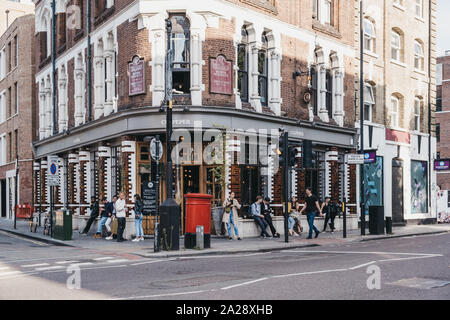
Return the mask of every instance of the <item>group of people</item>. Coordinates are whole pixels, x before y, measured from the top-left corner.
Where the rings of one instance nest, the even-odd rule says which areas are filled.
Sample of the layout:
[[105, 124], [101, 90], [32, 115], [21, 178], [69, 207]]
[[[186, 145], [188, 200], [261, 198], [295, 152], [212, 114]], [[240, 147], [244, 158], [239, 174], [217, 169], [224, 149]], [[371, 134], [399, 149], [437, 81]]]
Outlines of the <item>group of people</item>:
[[[334, 220], [339, 211], [339, 207], [330, 197], [326, 197], [324, 202], [320, 205], [317, 197], [313, 195], [310, 188], [306, 188], [306, 192], [305, 204], [302, 208], [296, 197], [292, 198], [290, 212], [288, 218], [288, 231], [290, 236], [300, 236], [303, 231], [300, 218], [305, 211], [308, 223], [309, 231], [307, 239], [312, 239], [313, 230], [315, 234], [316, 239], [321, 232], [314, 226], [314, 220], [317, 214], [321, 217], [325, 216], [323, 232], [325, 232], [329, 224], [332, 234], [335, 230]], [[269, 227], [273, 238], [279, 238], [280, 234], [275, 229], [272, 219], [273, 211], [270, 206], [270, 198], [264, 198], [261, 196], [257, 196], [256, 200], [250, 207], [249, 213], [261, 230], [260, 238], [268, 238], [272, 236], [265, 230]], [[235, 197], [235, 193], [231, 192], [230, 197], [223, 202], [224, 212], [222, 221], [226, 224], [229, 239], [233, 240], [232, 231], [232, 225], [234, 230], [234, 235], [241, 241], [237, 224], [238, 212], [241, 206]]]
[[[82, 234], [87, 235], [93, 222], [100, 216], [100, 218], [95, 236], [94, 237], [98, 239], [102, 239], [102, 231], [104, 226], [107, 231], [107, 235], [105, 239], [108, 240], [116, 239], [119, 243], [127, 240], [123, 237], [126, 225], [126, 213], [128, 209], [126, 205], [125, 196], [124, 192], [120, 192], [118, 196], [114, 194], [112, 201], [108, 202], [106, 196], [101, 199], [102, 208], [99, 204], [95, 197], [91, 197], [90, 213], [90, 217], [84, 229], [79, 233]], [[144, 236], [142, 224], [143, 216], [143, 203], [139, 195], [137, 193], [134, 197], [134, 210], [136, 236], [133, 242], [144, 241]], [[116, 219], [117, 223], [117, 228], [113, 228], [112, 225]]]

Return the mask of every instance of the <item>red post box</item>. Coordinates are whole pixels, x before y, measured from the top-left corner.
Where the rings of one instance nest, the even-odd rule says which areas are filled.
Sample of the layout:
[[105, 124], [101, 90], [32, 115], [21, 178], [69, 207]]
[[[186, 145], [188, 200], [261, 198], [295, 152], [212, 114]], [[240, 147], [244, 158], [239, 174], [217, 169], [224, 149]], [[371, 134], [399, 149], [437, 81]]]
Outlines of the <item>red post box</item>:
[[192, 194], [184, 194], [185, 202], [186, 217], [185, 220], [185, 248], [190, 249], [194, 248], [196, 244], [196, 226], [204, 226], [204, 248], [210, 248], [210, 234], [211, 212], [211, 203], [212, 195], [206, 194]]

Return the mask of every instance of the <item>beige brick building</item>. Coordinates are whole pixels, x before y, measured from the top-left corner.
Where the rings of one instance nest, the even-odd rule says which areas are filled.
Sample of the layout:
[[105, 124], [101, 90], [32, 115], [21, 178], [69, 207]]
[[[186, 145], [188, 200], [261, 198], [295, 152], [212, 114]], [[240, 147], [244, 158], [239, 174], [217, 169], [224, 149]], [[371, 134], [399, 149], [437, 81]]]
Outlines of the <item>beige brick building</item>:
[[[109, 198], [120, 190], [126, 191], [128, 202], [155, 178], [155, 163], [151, 161], [145, 137], [159, 134], [165, 139], [165, 114], [158, 112], [165, 93], [166, 20], [170, 18], [174, 27], [172, 45], [175, 52], [173, 76], [174, 96], [174, 128], [187, 130], [188, 137], [199, 131], [237, 129], [276, 132], [270, 144], [276, 148], [280, 128], [297, 133], [297, 141], [311, 140], [313, 145], [313, 168], [292, 173], [292, 194], [303, 198], [305, 185], [310, 185], [320, 198], [331, 195], [337, 199], [347, 198], [354, 209], [356, 204], [355, 181], [355, 166], [345, 166], [344, 155], [355, 150], [354, 81], [354, 5], [351, 1], [323, 0], [298, 0], [294, 1], [250, 0], [135, 1], [125, 0], [91, 1], [91, 61], [88, 56], [86, 1], [60, 1], [56, 9], [57, 15], [57, 106], [54, 111], [51, 103], [52, 87], [50, 52], [50, 0], [40, 0], [36, 2], [35, 56], [38, 68], [36, 76], [36, 98], [38, 102], [35, 136], [35, 161], [36, 205], [48, 206], [49, 192], [44, 180], [47, 155], [59, 155], [62, 179], [55, 198], [59, 207], [68, 206], [82, 221], [91, 195]], [[233, 190], [245, 208], [260, 194], [273, 198], [278, 215], [281, 211], [282, 184], [280, 173], [273, 170], [277, 159], [273, 147], [268, 151], [270, 162], [265, 164], [226, 162], [221, 179], [215, 178], [218, 166], [196, 161], [196, 156], [204, 151], [202, 146], [186, 151], [193, 156], [179, 167], [176, 180], [177, 199], [181, 201], [186, 192], [212, 193], [215, 205], [220, 203]], [[254, 143], [237, 141], [235, 137], [226, 136], [227, 159]], [[80, 13], [81, 23], [77, 25], [76, 12]], [[200, 122], [202, 129], [194, 129]], [[55, 111], [57, 122], [52, 121]], [[71, 5], [78, 5], [78, 11]]]
[[13, 0], [15, 1], [7, 0], [0, 0], [0, 35], [4, 33], [7, 29], [15, 20], [17, 18], [24, 15], [30, 14], [34, 14], [34, 5], [32, 0]]
[[0, 173], [0, 199], [1, 217], [13, 218], [13, 206], [15, 202], [15, 178], [16, 158], [19, 162], [18, 197], [18, 203], [27, 203], [32, 204], [32, 174], [33, 157], [31, 145], [33, 140], [35, 107], [34, 78], [34, 56], [33, 52], [34, 40], [33, 36], [34, 24], [34, 15], [26, 15], [16, 19], [0, 38]]
[[[366, 205], [384, 205], [385, 216], [391, 216], [396, 223], [426, 221], [435, 221], [436, 215], [435, 197], [436, 191], [436, 175], [432, 164], [436, 156], [435, 123], [434, 117], [436, 93], [435, 79], [436, 67], [436, 0], [398, 0], [394, 1], [364, 0], [363, 16], [364, 50], [364, 106], [365, 114], [364, 118], [365, 150], [376, 150], [377, 158], [375, 163], [366, 165]], [[359, 0], [355, 2], [355, 43], [356, 55], [359, 61], [360, 47]], [[359, 121], [359, 91], [357, 89], [357, 117]], [[355, 87], [359, 89], [359, 75], [357, 74]]]

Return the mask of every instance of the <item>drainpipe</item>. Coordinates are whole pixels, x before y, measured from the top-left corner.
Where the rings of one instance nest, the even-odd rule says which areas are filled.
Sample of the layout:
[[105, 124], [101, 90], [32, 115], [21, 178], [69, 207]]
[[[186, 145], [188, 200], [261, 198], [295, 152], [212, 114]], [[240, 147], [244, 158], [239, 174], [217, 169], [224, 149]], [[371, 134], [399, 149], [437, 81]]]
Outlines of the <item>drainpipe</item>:
[[57, 134], [56, 127], [56, 0], [52, 0], [52, 88], [53, 92], [52, 93], [53, 115], [53, 135]]
[[92, 121], [92, 69], [92, 65], [91, 60], [92, 62], [91, 51], [91, 34], [90, 36], [91, 30], [91, 2], [90, 0], [86, 0], [87, 5], [87, 21], [86, 25], [87, 31], [87, 64], [88, 68], [87, 73], [88, 79], [88, 122]]

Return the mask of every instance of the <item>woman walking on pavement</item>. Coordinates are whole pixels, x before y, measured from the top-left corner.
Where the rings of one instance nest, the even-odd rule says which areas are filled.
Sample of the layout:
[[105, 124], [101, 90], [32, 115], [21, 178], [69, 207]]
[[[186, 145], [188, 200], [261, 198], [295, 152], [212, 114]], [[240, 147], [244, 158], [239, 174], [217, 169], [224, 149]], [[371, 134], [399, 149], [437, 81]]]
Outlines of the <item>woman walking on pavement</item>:
[[224, 207], [224, 213], [222, 221], [226, 223], [228, 234], [229, 240], [233, 239], [232, 235], [231, 224], [232, 224], [234, 229], [234, 233], [237, 238], [237, 240], [241, 240], [237, 226], [238, 216], [237, 210], [241, 208], [241, 206], [237, 200], [235, 198], [235, 193], [231, 191], [230, 198], [226, 199], [223, 205]]
[[135, 194], [134, 198], [135, 202], [134, 208], [135, 216], [135, 222], [136, 238], [131, 241], [137, 242], [140, 241], [144, 241], [143, 232], [142, 222], [143, 218], [143, 204], [139, 195]]

